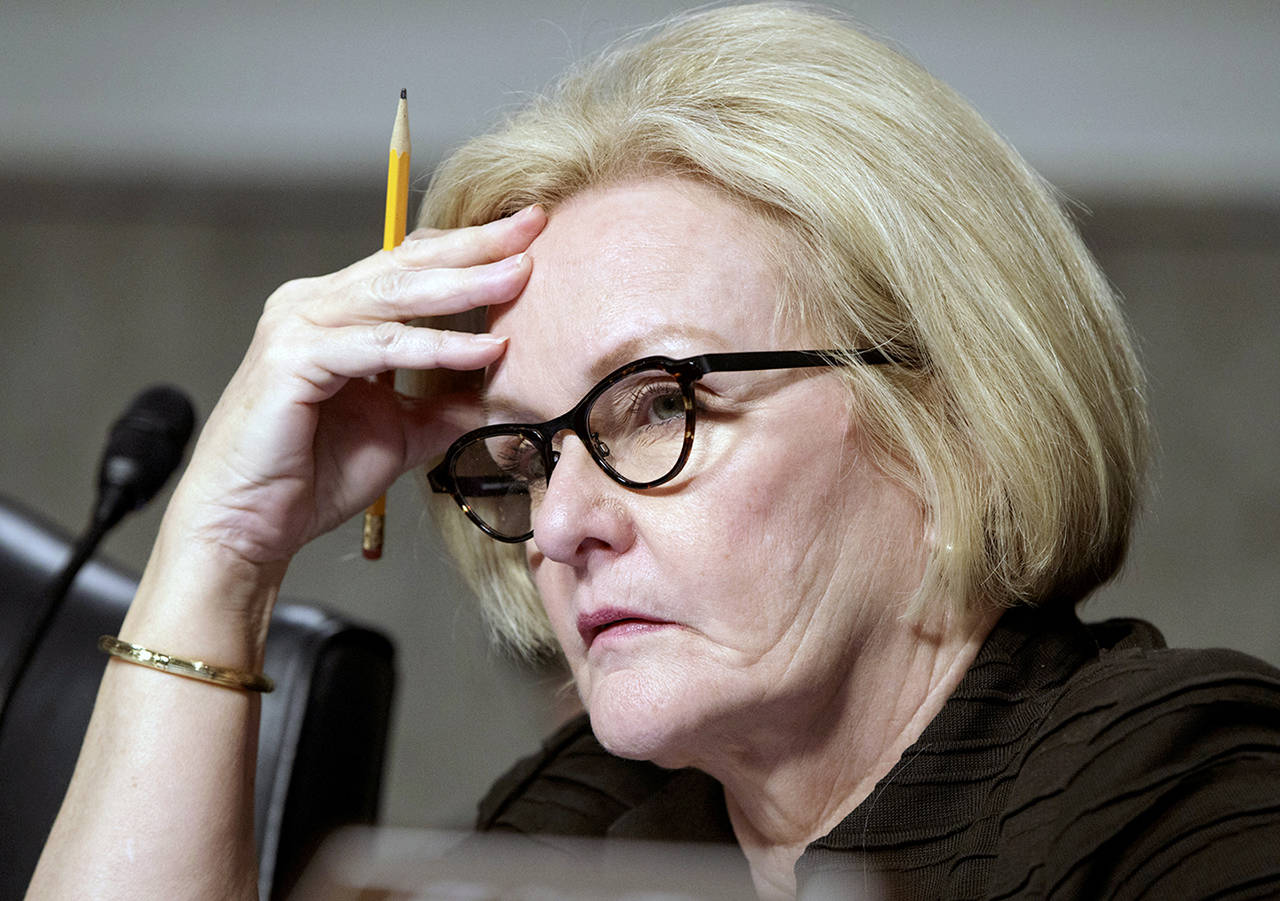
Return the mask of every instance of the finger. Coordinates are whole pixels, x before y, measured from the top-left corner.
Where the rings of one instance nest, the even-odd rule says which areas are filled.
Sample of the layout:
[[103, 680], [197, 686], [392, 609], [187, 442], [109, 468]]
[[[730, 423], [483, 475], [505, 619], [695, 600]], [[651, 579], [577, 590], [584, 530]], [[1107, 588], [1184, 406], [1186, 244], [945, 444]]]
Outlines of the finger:
[[546, 212], [536, 204], [508, 217], [477, 226], [455, 229], [423, 229], [411, 233], [400, 246], [391, 251], [381, 251], [355, 263], [334, 274], [335, 285], [345, 286], [373, 277], [391, 267], [418, 269], [442, 267], [457, 268], [494, 262], [519, 253], [527, 248], [546, 223]]
[[321, 389], [322, 396], [331, 395], [345, 380], [373, 376], [392, 369], [424, 370], [438, 368], [458, 370], [480, 369], [495, 361], [505, 351], [506, 339], [484, 334], [440, 330], [411, 326], [396, 322], [385, 322], [372, 325], [320, 330], [317, 338], [307, 354], [307, 363], [299, 367], [301, 376]]
[[544, 227], [548, 218], [545, 211], [540, 205], [532, 205], [510, 216], [478, 226], [447, 230], [419, 230], [411, 234], [392, 254], [400, 264], [409, 267], [460, 267], [495, 261], [523, 251]]
[[442, 268], [421, 270], [397, 268], [380, 273], [367, 282], [355, 285], [346, 291], [328, 296], [304, 311], [306, 318], [318, 324], [332, 326], [391, 321], [405, 322], [417, 318], [462, 312], [476, 307], [508, 302], [517, 296], [528, 280], [532, 262], [527, 254], [521, 253], [496, 262], [465, 268]]

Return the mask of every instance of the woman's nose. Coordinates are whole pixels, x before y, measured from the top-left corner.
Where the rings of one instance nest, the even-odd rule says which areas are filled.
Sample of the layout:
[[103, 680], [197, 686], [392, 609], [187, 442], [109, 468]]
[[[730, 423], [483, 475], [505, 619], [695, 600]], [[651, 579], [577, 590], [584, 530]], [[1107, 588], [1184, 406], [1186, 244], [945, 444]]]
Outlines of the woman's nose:
[[630, 517], [628, 491], [605, 474], [590, 456], [585, 446], [576, 436], [566, 435], [544, 493], [532, 512], [533, 542], [538, 552], [552, 560], [574, 566], [583, 566], [594, 552], [620, 553], [628, 548], [634, 539], [634, 523]]

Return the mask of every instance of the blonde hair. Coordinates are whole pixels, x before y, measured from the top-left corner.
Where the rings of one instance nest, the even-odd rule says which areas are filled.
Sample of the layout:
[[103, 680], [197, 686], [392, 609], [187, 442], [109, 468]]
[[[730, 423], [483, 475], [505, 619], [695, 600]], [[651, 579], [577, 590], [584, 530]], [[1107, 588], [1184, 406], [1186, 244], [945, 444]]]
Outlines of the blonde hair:
[[[1048, 187], [961, 97], [908, 60], [829, 13], [789, 5], [759, 4], [685, 15], [574, 70], [492, 133], [468, 142], [436, 171], [422, 205], [421, 222], [443, 228], [483, 223], [536, 202], [550, 208], [585, 190], [643, 177], [681, 177], [709, 185], [773, 222], [786, 243], [780, 318], [821, 347], [881, 346], [904, 365], [845, 368], [857, 419], [879, 468], [914, 491], [925, 513], [931, 550], [911, 614], [921, 614], [931, 599], [962, 608], [1076, 601], [1114, 574], [1124, 557], [1149, 445], [1142, 375], [1113, 292]], [[555, 644], [520, 549], [485, 538], [441, 495], [444, 535], [500, 635], [527, 652]]]

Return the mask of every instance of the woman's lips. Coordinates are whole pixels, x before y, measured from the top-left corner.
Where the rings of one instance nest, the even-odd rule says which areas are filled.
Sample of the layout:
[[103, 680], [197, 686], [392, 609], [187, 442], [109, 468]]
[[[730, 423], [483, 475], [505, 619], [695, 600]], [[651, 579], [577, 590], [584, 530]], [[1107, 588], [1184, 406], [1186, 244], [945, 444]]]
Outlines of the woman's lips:
[[582, 614], [578, 617], [577, 624], [578, 631], [585, 647], [589, 649], [595, 640], [603, 633], [617, 634], [648, 629], [672, 624], [668, 621], [659, 619], [640, 613], [620, 608], [605, 608], [600, 610]]

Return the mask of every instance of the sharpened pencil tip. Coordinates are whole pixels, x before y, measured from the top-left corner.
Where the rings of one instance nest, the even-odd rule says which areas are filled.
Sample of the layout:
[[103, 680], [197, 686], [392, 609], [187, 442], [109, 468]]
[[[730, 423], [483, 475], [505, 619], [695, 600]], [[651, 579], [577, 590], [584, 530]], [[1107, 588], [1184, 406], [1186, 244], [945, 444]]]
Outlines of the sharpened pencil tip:
[[400, 92], [400, 98], [403, 99], [407, 99], [407, 89], [402, 89]]

